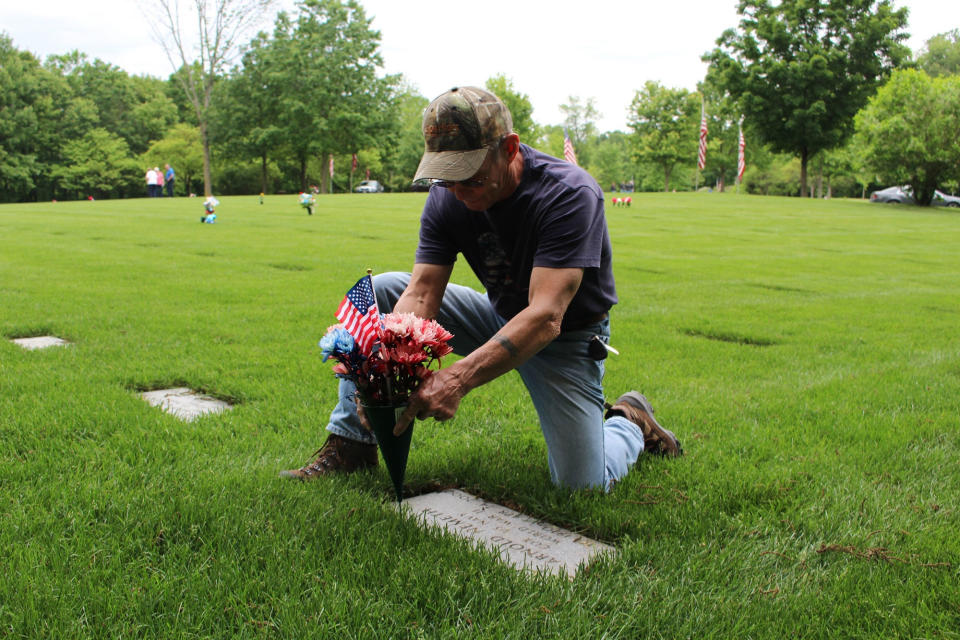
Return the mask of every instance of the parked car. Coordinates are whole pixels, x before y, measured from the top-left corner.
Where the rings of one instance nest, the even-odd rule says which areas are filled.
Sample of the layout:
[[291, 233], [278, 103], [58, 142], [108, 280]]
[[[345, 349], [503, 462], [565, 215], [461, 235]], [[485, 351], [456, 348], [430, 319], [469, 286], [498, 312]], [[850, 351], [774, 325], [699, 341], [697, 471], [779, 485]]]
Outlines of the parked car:
[[[895, 186], [872, 192], [870, 196], [870, 201], [873, 202], [893, 204], [916, 204], [910, 186]], [[960, 207], [960, 197], [952, 196], [944, 193], [938, 190], [935, 190], [931, 205], [937, 206]]]
[[383, 187], [377, 180], [364, 180], [355, 188], [355, 192], [360, 193], [378, 193], [383, 191]]

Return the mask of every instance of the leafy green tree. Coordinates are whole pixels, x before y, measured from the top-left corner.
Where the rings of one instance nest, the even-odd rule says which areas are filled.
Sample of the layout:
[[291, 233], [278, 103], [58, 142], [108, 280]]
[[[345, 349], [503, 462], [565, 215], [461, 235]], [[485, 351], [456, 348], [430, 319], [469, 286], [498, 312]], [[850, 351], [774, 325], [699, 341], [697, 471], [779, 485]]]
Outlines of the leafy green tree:
[[[379, 155], [382, 159], [383, 181], [387, 190], [406, 190], [410, 185], [424, 149], [424, 141], [422, 133], [422, 115], [430, 101], [411, 87], [401, 83], [394, 101], [393, 117], [394, 123], [391, 134], [383, 139], [382, 143], [378, 145]], [[375, 167], [370, 165], [372, 179], [379, 175]], [[361, 168], [367, 167], [361, 154]]]
[[880, 179], [891, 183], [911, 185], [917, 203], [928, 205], [931, 201], [935, 190], [941, 183], [960, 179], [960, 146], [956, 133], [960, 128], [960, 76], [946, 76], [934, 78], [919, 70], [902, 70], [894, 73], [887, 85], [883, 86], [856, 119], [857, 139], [869, 166], [874, 169]]
[[277, 95], [281, 95], [285, 89], [282, 85], [283, 76], [278, 72], [282, 66], [276, 59], [268, 36], [261, 32], [248, 46], [242, 60], [242, 64], [221, 86], [223, 96], [216, 101], [217, 106], [214, 121], [215, 138], [222, 141], [228, 156], [241, 160], [257, 160], [260, 165], [260, 192], [270, 192], [268, 185], [269, 161], [283, 144], [284, 124]]
[[817, 152], [842, 145], [852, 133], [854, 117], [893, 69], [908, 57], [910, 51], [902, 44], [907, 17], [906, 9], [894, 9], [890, 0], [782, 0], [775, 4], [768, 0], [740, 0], [737, 10], [742, 17], [739, 30], [729, 29], [717, 40], [719, 46], [703, 57], [718, 69], [724, 88], [739, 101], [751, 129], [775, 150], [796, 155], [801, 161], [801, 194], [807, 195], [807, 162]]
[[135, 96], [135, 103], [131, 109], [129, 119], [133, 126], [133, 130], [129, 134], [124, 136], [131, 148], [131, 152], [135, 154], [148, 147], [150, 143], [163, 137], [168, 129], [178, 122], [178, 111], [175, 104], [165, 93], [166, 83], [158, 78], [147, 76], [131, 76], [130, 80]]
[[77, 51], [73, 51], [66, 54], [47, 57], [46, 67], [62, 76], [69, 85], [75, 98], [86, 102], [88, 118], [94, 120], [90, 126], [103, 128], [123, 138], [134, 154], [142, 153], [149, 145], [150, 141], [161, 137], [166, 129], [177, 120], [176, 106], [165, 94], [165, 83], [161, 80], [147, 76], [132, 77], [115, 65], [96, 59], [91, 62], [86, 55]]
[[591, 150], [590, 156], [592, 160], [589, 170], [601, 186], [606, 190], [610, 189], [614, 184], [618, 190], [620, 185], [634, 179], [635, 167], [633, 161], [629, 135], [620, 131], [600, 134]]
[[928, 40], [918, 56], [917, 65], [929, 75], [933, 77], [948, 75], [960, 75], [960, 29], [955, 29], [936, 35]]
[[[375, 74], [382, 62], [379, 52], [379, 32], [372, 29], [363, 9], [355, 0], [304, 0], [298, 4], [298, 11], [295, 21], [283, 13], [278, 15], [272, 44], [277, 60], [282, 61], [283, 92], [279, 96], [282, 119], [285, 125], [284, 144], [297, 161], [301, 189], [306, 187], [308, 162], [311, 157], [320, 158], [324, 167], [330, 153], [351, 153], [376, 146], [383, 135], [390, 131], [395, 77], [380, 78]], [[328, 172], [320, 170], [322, 191], [327, 192]]]
[[17, 201], [50, 197], [52, 188], [49, 172], [59, 159], [63, 138], [64, 111], [70, 107], [76, 107], [69, 120], [75, 130], [83, 127], [85, 107], [90, 106], [74, 103], [70, 87], [57, 75], [42, 67], [37, 59], [30, 53], [17, 50], [8, 36], [0, 32], [0, 200]]
[[[703, 174], [704, 184], [717, 184], [722, 192], [727, 185], [736, 181], [739, 148], [740, 119], [741, 115], [738, 103], [725, 89], [713, 69], [710, 69], [704, 81], [700, 84], [699, 88], [705, 104], [705, 112], [708, 122], [708, 150]], [[749, 128], [745, 135], [750, 135]]]
[[203, 165], [203, 152], [201, 136], [198, 128], [185, 123], [179, 123], [171, 128], [162, 139], [155, 141], [143, 155], [142, 161], [145, 166], [157, 166], [162, 167], [169, 162], [176, 172], [176, 180], [175, 185], [186, 194], [191, 193], [195, 182], [202, 177]]
[[155, 37], [162, 46], [171, 65], [180, 70], [174, 76], [194, 109], [203, 147], [203, 159], [204, 191], [206, 195], [212, 195], [210, 122], [212, 117], [212, 100], [214, 87], [221, 77], [240, 44], [240, 39], [259, 22], [273, 4], [272, 0], [194, 0], [195, 15], [190, 16], [196, 20], [197, 29], [196, 38], [199, 44], [199, 60], [195, 59], [185, 43], [189, 38], [187, 30], [182, 24], [178, 0], [140, 0], [145, 14], [157, 18], [150, 21]]
[[[563, 124], [574, 146], [579, 164], [586, 167], [590, 160], [587, 149], [589, 141], [597, 136], [597, 128], [595, 122], [601, 115], [596, 108], [594, 98], [589, 98], [584, 101], [579, 96], [570, 96], [567, 103], [559, 105], [560, 111], [565, 115]], [[557, 157], [563, 157], [562, 153]]]
[[129, 146], [121, 137], [102, 128], [96, 128], [86, 133], [82, 138], [68, 142], [63, 146], [64, 164], [58, 167], [54, 171], [61, 188], [75, 196], [84, 197], [90, 195], [98, 198], [123, 195], [130, 186], [138, 181], [139, 173], [137, 162], [130, 156]]
[[537, 148], [552, 156], [559, 158], [563, 158], [564, 135], [564, 129], [562, 125], [547, 125], [540, 127]]
[[501, 73], [489, 78], [485, 84], [485, 88], [499, 97], [510, 111], [513, 122], [513, 129], [524, 143], [531, 144], [538, 136], [537, 126], [532, 117], [533, 107], [528, 96], [516, 90], [511, 79], [507, 78], [505, 74]]
[[676, 165], [691, 162], [695, 156], [700, 102], [696, 95], [685, 89], [673, 89], [664, 87], [657, 82], [647, 81], [642, 90], [637, 91], [630, 107], [628, 122], [633, 131], [632, 138], [634, 153], [638, 161], [655, 165], [661, 169], [663, 175], [664, 191], [670, 191], [670, 177]]

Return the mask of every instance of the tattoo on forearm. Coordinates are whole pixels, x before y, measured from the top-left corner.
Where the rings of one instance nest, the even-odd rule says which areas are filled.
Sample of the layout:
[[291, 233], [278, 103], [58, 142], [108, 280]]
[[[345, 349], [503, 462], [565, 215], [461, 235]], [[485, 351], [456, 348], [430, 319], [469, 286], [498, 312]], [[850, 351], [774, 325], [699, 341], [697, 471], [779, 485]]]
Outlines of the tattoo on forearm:
[[492, 339], [502, 346], [512, 357], [516, 357], [518, 354], [518, 350], [516, 346], [506, 337], [498, 333], [499, 334], [494, 335]]

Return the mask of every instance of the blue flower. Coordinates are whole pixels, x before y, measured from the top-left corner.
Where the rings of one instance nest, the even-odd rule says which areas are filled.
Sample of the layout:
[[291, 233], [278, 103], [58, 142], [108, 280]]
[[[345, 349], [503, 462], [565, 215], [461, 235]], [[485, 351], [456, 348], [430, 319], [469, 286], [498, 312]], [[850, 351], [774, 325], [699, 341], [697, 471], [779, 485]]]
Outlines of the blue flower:
[[318, 346], [321, 348], [323, 356], [323, 362], [326, 362], [329, 357], [339, 355], [348, 356], [355, 350], [356, 346], [354, 338], [343, 327], [334, 327], [319, 341]]

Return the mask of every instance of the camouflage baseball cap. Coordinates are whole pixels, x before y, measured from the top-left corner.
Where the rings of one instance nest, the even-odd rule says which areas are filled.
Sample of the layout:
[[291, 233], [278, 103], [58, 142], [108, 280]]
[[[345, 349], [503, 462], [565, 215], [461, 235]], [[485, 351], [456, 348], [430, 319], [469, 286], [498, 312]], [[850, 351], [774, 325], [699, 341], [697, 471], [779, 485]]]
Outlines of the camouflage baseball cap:
[[509, 111], [502, 101], [492, 93], [476, 87], [454, 87], [431, 102], [425, 110], [422, 123], [422, 129], [425, 141], [425, 151], [414, 178], [414, 182], [426, 179], [438, 179], [456, 181], [468, 179], [478, 171], [491, 147], [499, 143], [503, 136], [512, 132], [512, 119]]

